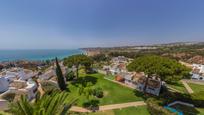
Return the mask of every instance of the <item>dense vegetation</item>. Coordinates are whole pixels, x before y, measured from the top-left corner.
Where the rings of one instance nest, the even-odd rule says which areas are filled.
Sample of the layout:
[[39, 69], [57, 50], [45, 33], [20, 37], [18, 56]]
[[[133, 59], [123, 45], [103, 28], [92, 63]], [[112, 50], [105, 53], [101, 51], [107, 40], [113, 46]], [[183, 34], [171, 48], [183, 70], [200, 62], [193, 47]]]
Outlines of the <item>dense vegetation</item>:
[[79, 72], [79, 66], [84, 66], [85, 67], [85, 71], [88, 72], [90, 71], [91, 66], [93, 62], [89, 57], [85, 55], [80, 54], [78, 55], [74, 55], [64, 59], [64, 65], [65, 65], [71, 68], [72, 67], [74, 66], [76, 69], [76, 77], [77, 79], [79, 75], [77, 74], [79, 74], [78, 70]]
[[75, 100], [71, 99], [68, 98], [68, 93], [62, 92], [64, 93], [57, 92], [50, 94], [51, 95], [46, 94], [41, 97], [38, 96], [34, 102], [32, 103], [29, 102], [26, 97], [21, 97], [21, 99], [19, 101], [11, 103], [9, 112], [10, 111], [12, 114], [19, 115], [67, 115], [71, 107], [75, 102]]
[[50, 81], [41, 81], [40, 83], [43, 91], [47, 93], [50, 93], [54, 91], [60, 91], [60, 89], [57, 83]]
[[128, 70], [131, 71], [143, 72], [149, 76], [149, 77], [153, 75], [154, 75], [159, 78], [163, 81], [169, 82], [170, 83], [176, 81], [177, 81], [183, 78], [188, 77], [190, 70], [176, 61], [177, 60], [168, 59], [170, 58], [165, 58], [160, 56], [152, 55], [145, 55], [147, 56], [142, 56], [137, 58], [131, 63], [127, 66]]
[[109, 57], [104, 54], [99, 54], [91, 57], [93, 61], [94, 60], [95, 62], [108, 61], [110, 60], [110, 57]]
[[151, 115], [177, 115], [170, 112], [158, 104], [161, 103], [157, 100], [153, 98], [150, 98], [146, 101], [148, 110], [149, 111]]
[[[184, 44], [170, 45], [166, 45], [156, 46], [158, 45], [152, 46], [152, 47], [155, 47], [151, 49], [151, 47], [149, 49], [148, 47], [143, 49], [143, 46], [137, 46], [137, 48], [133, 46], [131, 47], [121, 47], [120, 49], [114, 48], [104, 49], [100, 49], [100, 51], [105, 53], [106, 54], [111, 57], [124, 56], [130, 58], [134, 58], [139, 57], [145, 55], [157, 55], [167, 57], [178, 60], [184, 61], [190, 63], [203, 63], [204, 65], [204, 43], [197, 43], [199, 44], [184, 45]], [[196, 56], [203, 57], [202, 61], [199, 59], [194, 59]], [[134, 49], [135, 48], [137, 49]]]

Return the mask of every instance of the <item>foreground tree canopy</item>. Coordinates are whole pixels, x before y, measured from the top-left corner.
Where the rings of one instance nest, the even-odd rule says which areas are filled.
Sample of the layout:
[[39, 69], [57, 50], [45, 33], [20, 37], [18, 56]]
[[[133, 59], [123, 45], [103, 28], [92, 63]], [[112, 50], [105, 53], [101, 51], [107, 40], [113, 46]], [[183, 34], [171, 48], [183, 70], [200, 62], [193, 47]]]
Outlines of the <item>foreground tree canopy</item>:
[[77, 55], [74, 55], [64, 59], [64, 65], [65, 65], [69, 67], [75, 66], [77, 70], [76, 69], [77, 75], [76, 75], [78, 78], [78, 70], [80, 65], [85, 66], [86, 73], [88, 70], [89, 70], [93, 62], [92, 61], [88, 56], [81, 54]]
[[158, 76], [162, 80], [168, 82], [173, 82], [189, 76], [190, 69], [189, 69], [183, 65], [182, 65], [175, 60], [174, 60], [167, 58], [159, 56], [153, 55], [147, 55], [145, 56], [139, 57], [135, 59], [132, 63], [130, 63], [127, 67], [129, 71], [143, 72], [149, 76], [154, 75]]
[[71, 99], [70, 100], [68, 96], [69, 94], [64, 92], [58, 93], [60, 92], [55, 92], [49, 95], [47, 94], [45, 94], [41, 97], [36, 98], [36, 99], [33, 103], [29, 102], [26, 97], [21, 97], [21, 99], [20, 100], [16, 102], [12, 102], [9, 108], [11, 113], [15, 115], [67, 115], [71, 106], [75, 104], [76, 100]]

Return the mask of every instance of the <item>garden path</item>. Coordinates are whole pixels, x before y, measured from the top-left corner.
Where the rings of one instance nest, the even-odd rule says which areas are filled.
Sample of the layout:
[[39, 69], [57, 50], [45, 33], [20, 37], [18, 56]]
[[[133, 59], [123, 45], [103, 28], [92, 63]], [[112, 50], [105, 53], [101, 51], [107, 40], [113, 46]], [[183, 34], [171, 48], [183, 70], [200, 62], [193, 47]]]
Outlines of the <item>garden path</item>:
[[[119, 104], [113, 104], [109, 105], [99, 106], [99, 110], [97, 111], [103, 111], [116, 109], [120, 109], [130, 107], [132, 107], [143, 106], [147, 104], [143, 101], [138, 101], [136, 102], [123, 103]], [[80, 107], [74, 106], [69, 110], [76, 112], [92, 112], [90, 110]]]
[[181, 80], [182, 83], [186, 89], [189, 94], [195, 93], [194, 92], [191, 88], [187, 83], [185, 80]]

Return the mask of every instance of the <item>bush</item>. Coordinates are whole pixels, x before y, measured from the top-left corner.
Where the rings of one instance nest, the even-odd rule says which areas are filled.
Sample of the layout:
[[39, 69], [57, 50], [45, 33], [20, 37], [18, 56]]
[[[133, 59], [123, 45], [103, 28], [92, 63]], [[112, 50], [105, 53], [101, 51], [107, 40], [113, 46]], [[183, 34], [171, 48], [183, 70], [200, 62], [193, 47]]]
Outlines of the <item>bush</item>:
[[149, 98], [146, 102], [147, 104], [147, 108], [151, 115], [177, 115], [175, 114], [170, 112], [161, 106], [158, 105], [161, 103], [153, 98]]
[[99, 100], [90, 100], [88, 101], [84, 103], [83, 102], [83, 107], [84, 107], [90, 110], [95, 111], [99, 109]]
[[197, 107], [203, 108], [204, 106], [204, 98], [203, 94], [204, 96], [204, 91], [201, 91], [201, 92], [190, 94], [192, 95], [186, 94], [185, 94], [174, 92], [168, 92], [164, 93], [161, 95], [159, 96], [163, 97], [161, 99], [163, 100], [163, 104], [165, 105], [171, 103], [175, 101], [182, 101], [184, 102], [193, 104]]
[[67, 73], [65, 77], [66, 77], [66, 81], [70, 81], [74, 79], [75, 76], [73, 71], [71, 71]]
[[103, 96], [103, 92], [102, 88], [97, 88], [93, 90], [93, 95], [99, 98], [102, 98]]
[[44, 81], [40, 83], [44, 92], [47, 93], [54, 91], [59, 91], [60, 90], [57, 84], [53, 82], [49, 81]]
[[8, 93], [3, 94], [1, 98], [10, 102], [12, 102], [14, 99], [16, 95], [17, 94], [13, 93], [8, 92]]

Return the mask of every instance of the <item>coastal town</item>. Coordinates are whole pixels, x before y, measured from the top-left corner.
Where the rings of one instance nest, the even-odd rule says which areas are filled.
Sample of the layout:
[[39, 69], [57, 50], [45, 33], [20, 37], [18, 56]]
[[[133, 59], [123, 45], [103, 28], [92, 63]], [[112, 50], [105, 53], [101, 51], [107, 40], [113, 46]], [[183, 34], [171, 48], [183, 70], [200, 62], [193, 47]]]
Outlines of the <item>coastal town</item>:
[[[70, 98], [76, 97], [80, 99], [70, 109], [70, 114], [79, 113], [77, 114], [90, 113], [102, 113], [106, 114], [106, 112], [121, 109], [128, 109], [133, 107], [141, 109], [142, 114], [151, 114], [155, 113], [168, 114], [177, 114], [181, 115], [190, 114], [203, 114], [203, 104], [204, 74], [204, 65], [201, 63], [189, 63], [182, 60], [176, 61], [173, 59], [169, 59], [165, 57], [152, 55], [140, 56], [137, 58], [131, 58], [121, 55], [110, 57], [98, 51], [95, 54], [95, 49], [91, 54], [89, 49], [85, 54], [74, 55], [63, 59], [58, 62], [57, 60], [41, 61], [18, 61], [9, 63], [5, 62], [1, 62], [0, 85], [0, 111], [9, 111], [9, 103], [14, 103], [20, 101], [23, 95], [31, 104], [39, 95], [41, 96], [46, 95], [49, 93], [62, 90], [60, 82], [66, 82]], [[163, 68], [163, 65], [159, 69], [155, 68], [158, 63], [151, 65], [154, 68], [148, 67], [150, 66], [145, 67], [144, 71], [141, 71], [144, 65], [138, 65], [135, 67], [134, 63], [142, 63], [146, 64], [151, 63], [154, 59], [164, 61], [162, 64], [171, 64], [167, 66], [171, 66], [177, 64], [178, 69], [182, 72], [177, 75], [186, 75], [179, 78], [172, 74], [169, 79], [160, 76], [160, 69]], [[57, 68], [59, 67], [63, 77], [63, 80], [59, 82], [59, 73], [57, 73]], [[163, 104], [163, 106], [157, 104], [158, 102]], [[151, 69], [155, 69], [152, 74]], [[188, 95], [191, 97], [186, 97], [183, 95]], [[169, 99], [168, 99], [164, 96], [169, 96]], [[166, 73], [162, 73], [164, 77]], [[177, 69], [175, 75], [178, 73]], [[146, 60], [150, 60], [147, 63]], [[137, 62], [137, 60], [142, 59]]]
[[0, 115], [204, 115], [204, 7], [204, 0], [0, 0]]

